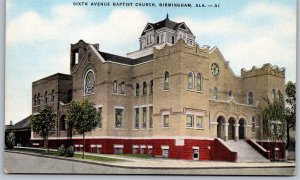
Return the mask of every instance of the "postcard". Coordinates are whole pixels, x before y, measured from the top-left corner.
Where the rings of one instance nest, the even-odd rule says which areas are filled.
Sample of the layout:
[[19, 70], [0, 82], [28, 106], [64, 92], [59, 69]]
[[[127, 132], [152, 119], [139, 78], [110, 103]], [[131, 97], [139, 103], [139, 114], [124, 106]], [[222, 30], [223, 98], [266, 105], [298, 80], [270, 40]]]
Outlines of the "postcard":
[[270, 175], [291, 176], [295, 175], [296, 95], [296, 1], [252, 0], [208, 0], [192, 1], [182, 0], [148, 1], [128, 0], [118, 1], [108, 0], [104, 1], [88, 0], [83, 1], [69, 0], [54, 1], [44, 0], [6, 0], [5, 118], [5, 137], [4, 172], [10, 174], [107, 174], [118, 175], [122, 174], [157, 175]]

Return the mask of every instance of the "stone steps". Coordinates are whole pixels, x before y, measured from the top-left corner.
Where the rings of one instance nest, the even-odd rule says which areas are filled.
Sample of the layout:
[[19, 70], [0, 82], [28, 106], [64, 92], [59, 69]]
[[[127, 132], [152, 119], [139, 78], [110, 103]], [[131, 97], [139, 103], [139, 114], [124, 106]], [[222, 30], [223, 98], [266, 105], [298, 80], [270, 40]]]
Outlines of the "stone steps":
[[246, 142], [243, 140], [237, 140], [239, 141], [231, 140], [227, 140], [229, 141], [225, 141], [226, 145], [230, 147], [233, 151], [237, 152], [237, 162], [271, 162], [263, 156], [253, 148]]

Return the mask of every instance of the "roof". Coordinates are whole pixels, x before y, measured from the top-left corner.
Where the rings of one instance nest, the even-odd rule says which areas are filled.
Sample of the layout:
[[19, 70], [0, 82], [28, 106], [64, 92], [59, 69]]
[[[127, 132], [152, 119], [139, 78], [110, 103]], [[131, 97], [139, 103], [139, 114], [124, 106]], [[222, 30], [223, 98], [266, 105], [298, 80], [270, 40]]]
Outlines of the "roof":
[[102, 52], [98, 51], [102, 57], [103, 57], [105, 61], [110, 61], [123, 64], [130, 65], [135, 65], [152, 60], [153, 58], [153, 54], [135, 59], [133, 59], [117, 55], [111, 54], [106, 52]]
[[[178, 27], [182, 24], [185, 24], [182, 22], [178, 23], [170, 20], [169, 19], [167, 15], [166, 19], [163, 20], [155, 23], [148, 23], [147, 25], [151, 24], [150, 25], [154, 28], [152, 29], [157, 30], [165, 27], [171, 29], [175, 30], [179, 28]], [[192, 34], [193, 36], [193, 34], [190, 29], [186, 26], [188, 34]], [[141, 36], [145, 35], [145, 31], [143, 31], [141, 35]]]
[[5, 130], [17, 130], [26, 129], [30, 129], [30, 117], [32, 116], [29, 116], [24, 119], [20, 121], [13, 125], [6, 125]]

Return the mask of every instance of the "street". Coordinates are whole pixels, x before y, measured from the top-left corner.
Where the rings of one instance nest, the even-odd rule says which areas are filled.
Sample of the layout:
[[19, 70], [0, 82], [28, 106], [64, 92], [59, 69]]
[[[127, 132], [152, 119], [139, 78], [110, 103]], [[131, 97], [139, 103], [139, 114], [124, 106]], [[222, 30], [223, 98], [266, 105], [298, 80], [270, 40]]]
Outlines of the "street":
[[[223, 167], [215, 166], [216, 162], [193, 162], [178, 160], [179, 163], [183, 163], [194, 164], [193, 167], [178, 167], [174, 168], [162, 167], [158, 168], [130, 166], [124, 166], [126, 162], [115, 162], [107, 165], [87, 162], [79, 162], [46, 157], [39, 157], [34, 155], [20, 154], [18, 153], [4, 152], [4, 171], [7, 173], [36, 173], [41, 174], [45, 173], [50, 174], [173, 174], [196, 175], [282, 175], [293, 175], [295, 170], [294, 163], [291, 163], [291, 165], [262, 167], [257, 166], [239, 167], [239, 163], [231, 163], [231, 166]], [[137, 162], [127, 162], [128, 165], [137, 163], [146, 164], [148, 160], [139, 159]], [[177, 160], [158, 160], [164, 164], [163, 162], [171, 163], [176, 163]], [[236, 164], [238, 167], [232, 167], [232, 164]], [[155, 161], [157, 160], [149, 160], [149, 162]], [[212, 167], [208, 167], [211, 163]]]

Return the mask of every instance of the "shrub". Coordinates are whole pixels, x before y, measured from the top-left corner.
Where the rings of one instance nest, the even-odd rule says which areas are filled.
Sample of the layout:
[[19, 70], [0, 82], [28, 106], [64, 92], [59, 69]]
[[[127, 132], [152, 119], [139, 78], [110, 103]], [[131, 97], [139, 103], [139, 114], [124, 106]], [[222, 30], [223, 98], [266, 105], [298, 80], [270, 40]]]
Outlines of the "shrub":
[[15, 134], [12, 132], [10, 132], [7, 137], [7, 144], [6, 145], [8, 149], [13, 149], [15, 144]]
[[66, 152], [66, 149], [63, 143], [58, 149], [58, 155], [60, 156], [64, 156]]
[[74, 155], [74, 150], [73, 146], [68, 146], [70, 147], [66, 148], [65, 155], [65, 157], [73, 157]]

